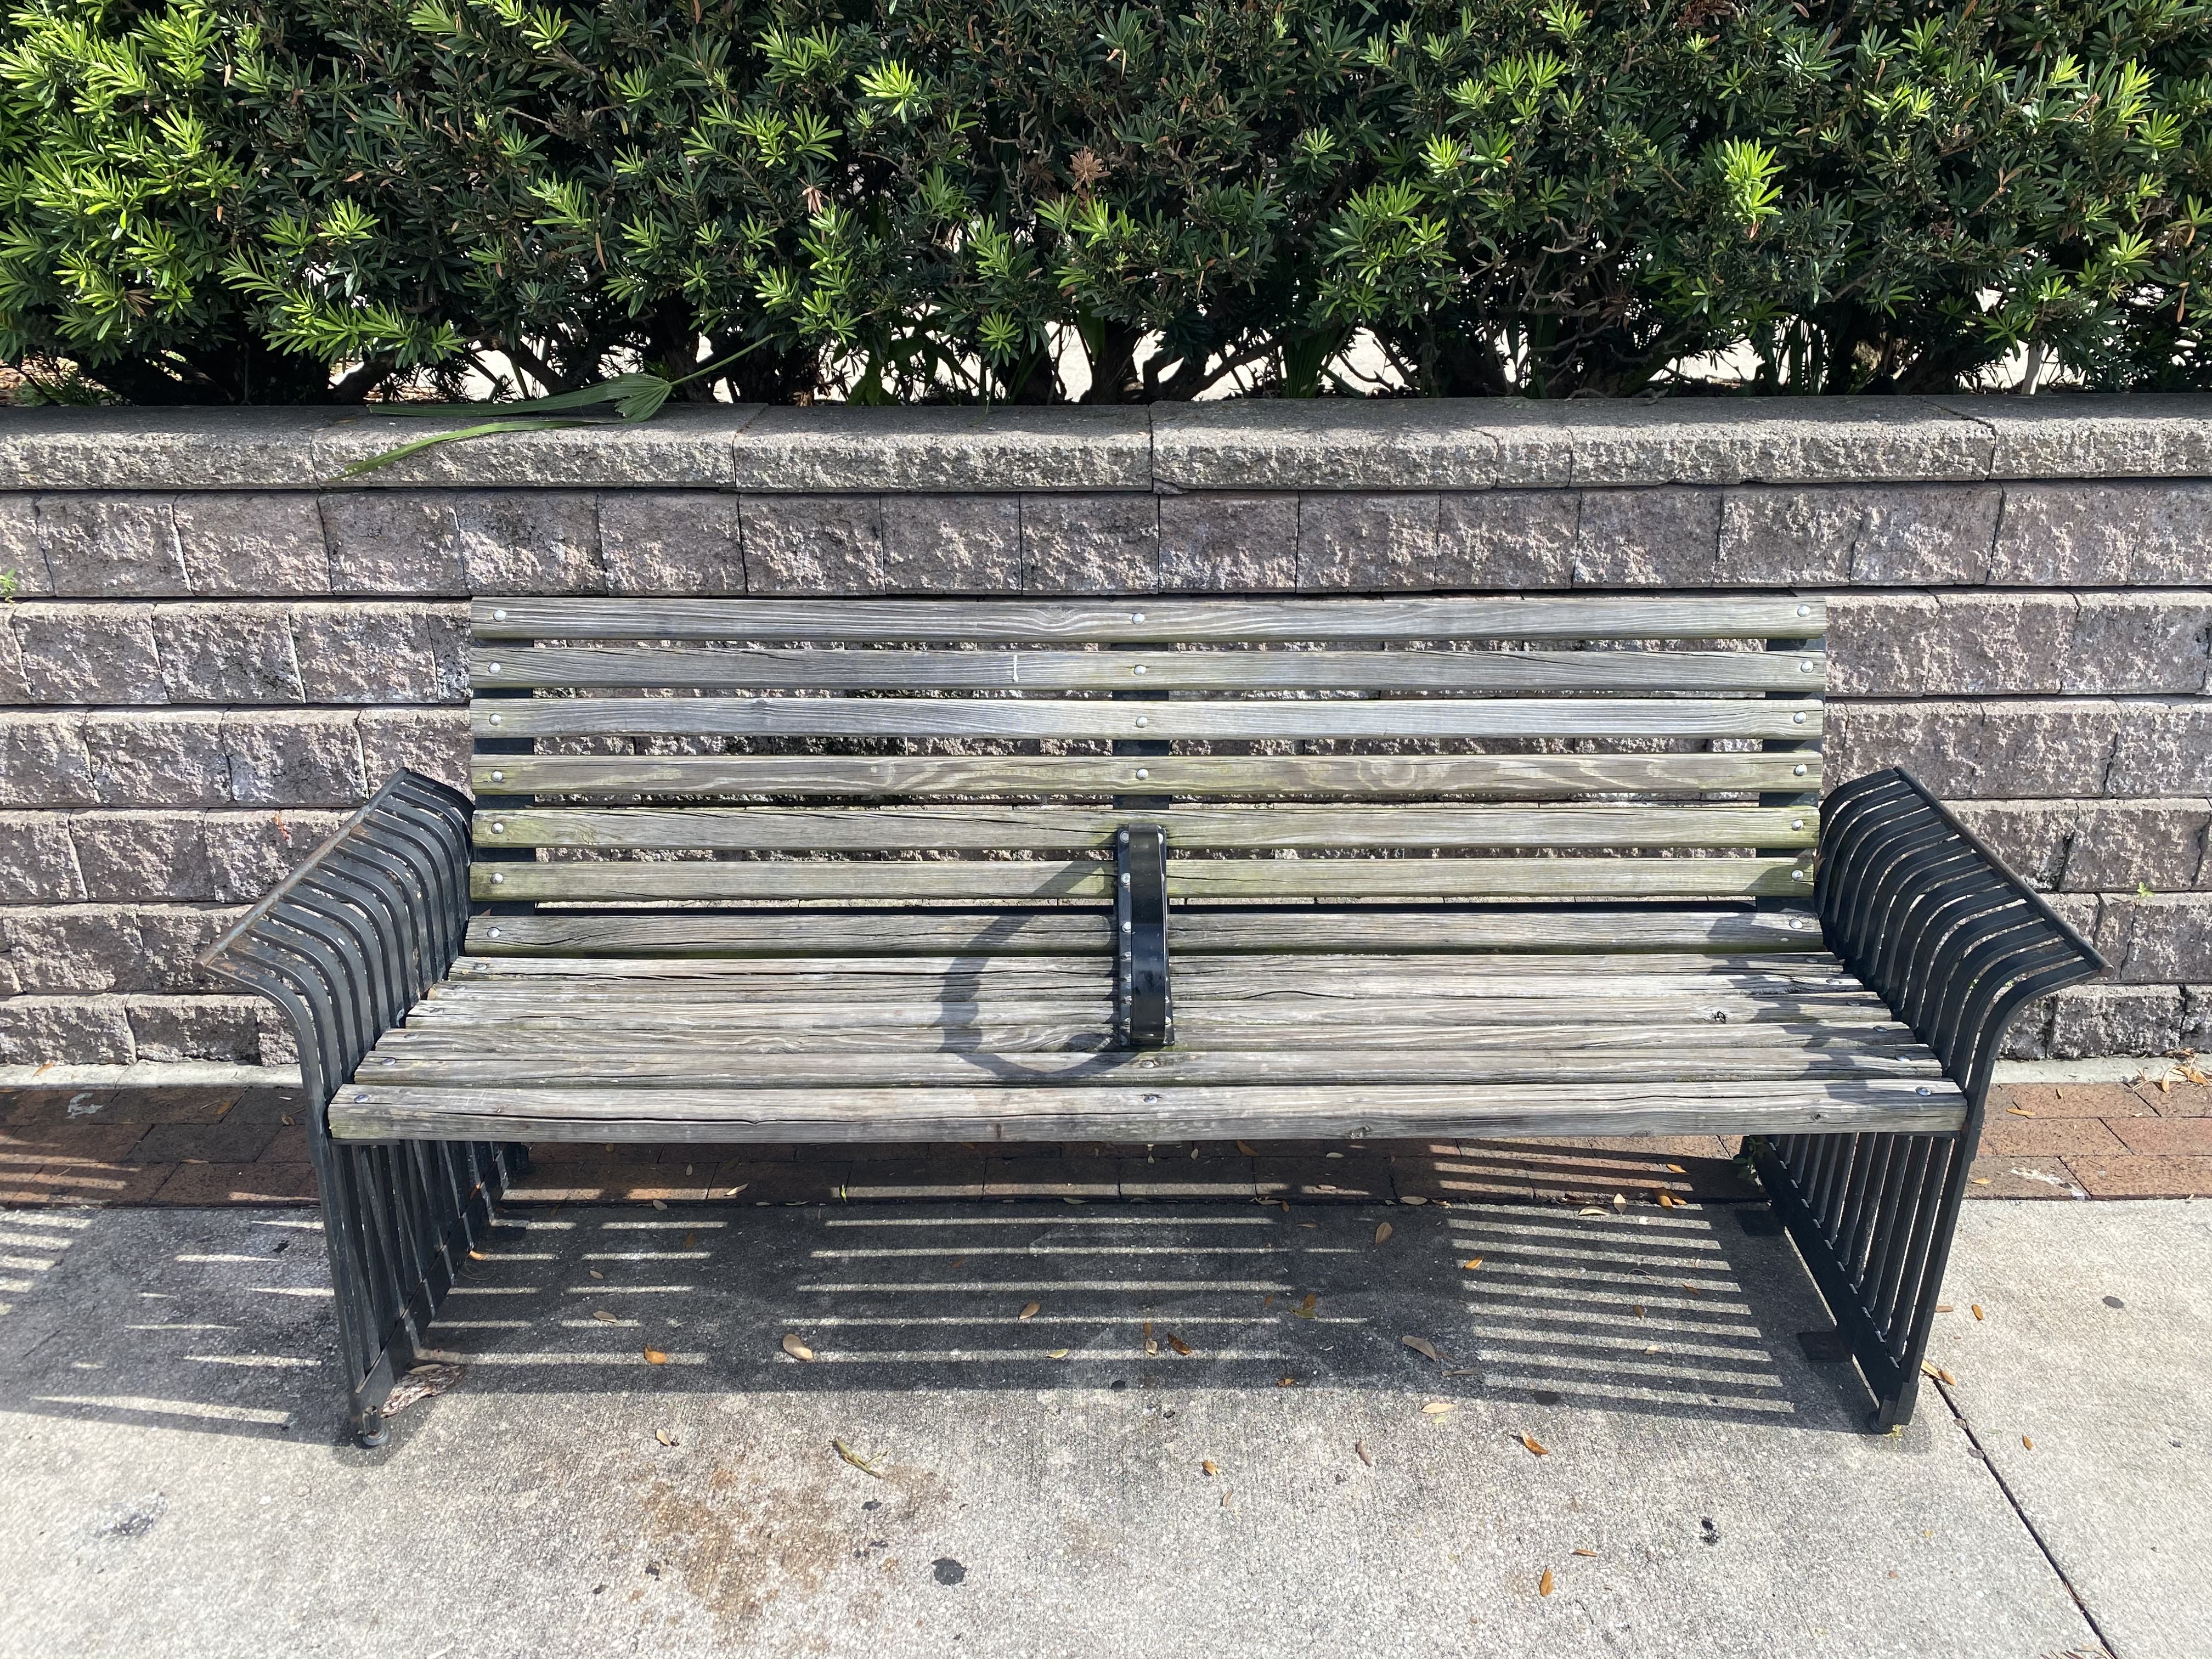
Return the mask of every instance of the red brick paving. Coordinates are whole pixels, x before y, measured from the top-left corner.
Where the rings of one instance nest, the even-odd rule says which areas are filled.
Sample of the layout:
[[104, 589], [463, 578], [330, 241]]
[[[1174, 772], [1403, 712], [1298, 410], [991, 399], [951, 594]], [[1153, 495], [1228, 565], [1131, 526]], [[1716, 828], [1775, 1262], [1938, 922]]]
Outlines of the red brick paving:
[[[963, 1146], [711, 1147], [547, 1144], [514, 1196], [533, 1201], [828, 1203], [922, 1199], [1249, 1199], [1287, 1202], [1589, 1202], [1748, 1196], [1729, 1142], [1711, 1136], [1644, 1140], [1447, 1140], [1041, 1146], [1011, 1151]], [[298, 1097], [281, 1090], [0, 1091], [0, 1204], [213, 1205], [312, 1202], [313, 1182]], [[2212, 1197], [2212, 1084], [2015, 1085], [1995, 1091], [1969, 1193], [1989, 1197]]]

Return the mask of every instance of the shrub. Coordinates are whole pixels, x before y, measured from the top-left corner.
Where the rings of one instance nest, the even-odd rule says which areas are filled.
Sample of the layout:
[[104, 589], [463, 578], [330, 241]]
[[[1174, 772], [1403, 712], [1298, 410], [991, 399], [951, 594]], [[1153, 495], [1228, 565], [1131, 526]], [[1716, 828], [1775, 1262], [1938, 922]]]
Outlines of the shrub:
[[1097, 401], [1188, 398], [1233, 373], [1287, 396], [1322, 391], [1354, 333], [1370, 330], [1409, 387], [1427, 393], [1625, 394], [1672, 382], [1685, 359], [1735, 350], [1760, 390], [1924, 392], [1972, 385], [2014, 352], [2099, 388], [2212, 386], [2199, 311], [2212, 274], [2212, 7], [2184, 0], [1969, 0], [1940, 11], [1882, 0], [1538, 1], [1200, 0], [1147, 10], [1045, 0], [21, 0], [0, 32], [0, 354], [51, 381], [67, 362], [119, 397], [144, 401], [352, 399], [411, 385], [453, 396], [496, 352], [546, 391], [586, 384], [631, 362], [671, 372], [750, 347], [717, 383], [745, 398], [1050, 399], [1060, 343], [1079, 336]]

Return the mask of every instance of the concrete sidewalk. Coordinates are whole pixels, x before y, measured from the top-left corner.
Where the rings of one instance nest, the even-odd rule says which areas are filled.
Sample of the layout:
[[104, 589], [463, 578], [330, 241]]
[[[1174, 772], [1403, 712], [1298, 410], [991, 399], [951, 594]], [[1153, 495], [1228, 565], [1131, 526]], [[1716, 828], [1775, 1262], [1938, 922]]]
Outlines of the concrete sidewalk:
[[1015, 1655], [1321, 1653], [1641, 1656], [1949, 1655], [2196, 1659], [2212, 1626], [2212, 1442], [2200, 1425], [2212, 1364], [2212, 1205], [2052, 1206], [1991, 1202], [1968, 1206], [1935, 1358], [1948, 1376], [1901, 1436], [1868, 1437], [1854, 1370], [1809, 1360], [1797, 1337], [1828, 1323], [1788, 1243], [1759, 1226], [1764, 1207], [1310, 1206], [1100, 1204], [535, 1209], [489, 1247], [436, 1333], [459, 1376], [401, 1413], [380, 1452], [343, 1443], [319, 1235], [312, 1217], [281, 1208], [29, 1209], [0, 1218], [0, 1654]]

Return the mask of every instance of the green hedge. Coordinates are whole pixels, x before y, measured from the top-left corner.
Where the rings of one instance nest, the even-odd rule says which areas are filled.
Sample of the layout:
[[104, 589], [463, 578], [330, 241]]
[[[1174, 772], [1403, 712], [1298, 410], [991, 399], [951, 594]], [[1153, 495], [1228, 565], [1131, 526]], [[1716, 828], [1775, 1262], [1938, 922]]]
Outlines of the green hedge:
[[2106, 388], [2212, 386], [2201, 314], [2212, 285], [2212, 7], [2176, 0], [1914, 6], [1879, 0], [1474, 0], [1472, 4], [1208, 0], [1147, 10], [1049, 0], [611, 0], [570, 6], [522, 0], [22, 0], [0, 29], [0, 354], [48, 384], [70, 362], [113, 394], [140, 401], [351, 399], [410, 384], [453, 394], [481, 351], [505, 351], [545, 391], [586, 383], [632, 361], [668, 369], [750, 347], [727, 377], [739, 396], [1049, 399], [1053, 341], [1079, 331], [1102, 400], [1188, 398], [1232, 368], [1288, 396], [1332, 388], [1326, 366], [1365, 327], [1422, 392], [1623, 395], [1665, 381], [1683, 358], [1748, 347], [1762, 390], [1928, 392], [1972, 385], [2020, 348], [2049, 376]]

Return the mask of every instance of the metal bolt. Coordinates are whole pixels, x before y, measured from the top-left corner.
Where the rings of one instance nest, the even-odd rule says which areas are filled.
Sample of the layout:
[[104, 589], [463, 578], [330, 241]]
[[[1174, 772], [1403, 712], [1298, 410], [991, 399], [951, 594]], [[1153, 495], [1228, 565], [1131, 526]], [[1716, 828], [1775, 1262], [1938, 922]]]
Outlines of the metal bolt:
[[1139, 665], [1134, 666], [1133, 671], [1135, 675], [1143, 676], [1148, 672], [1147, 665]]
[[1145, 612], [1131, 612], [1130, 620], [1133, 623], [1143, 623], [1146, 620]]
[[491, 826], [493, 833], [505, 833], [506, 826], [503, 821], [495, 821]]
[[1922, 1097], [1927, 1097], [1932, 1095], [1932, 1090], [1925, 1085], [1917, 1086], [1917, 1094]]
[[501, 935], [501, 930], [495, 927], [489, 929], [489, 937], [498, 939]]
[[1801, 604], [1797, 608], [1796, 615], [1802, 617], [1809, 616], [1810, 609], [1809, 605]]
[[1140, 728], [1148, 726], [1148, 717], [1143, 716], [1137, 716], [1134, 724]]
[[1796, 818], [1792, 821], [1790, 827], [1793, 830], [1802, 830], [1804, 826], [1804, 821], [1801, 818]]
[[1809, 659], [1801, 662], [1801, 672], [1808, 673], [1815, 672], [1818, 665]]
[[1120, 875], [1119, 881], [1121, 884], [1126, 886], [1130, 884], [1130, 874], [1125, 872]]
[[1140, 768], [1136, 770], [1135, 776], [1138, 780], [1141, 781], [1148, 779], [1149, 775], [1148, 769]]
[[1793, 775], [1801, 776], [1806, 775], [1808, 771], [1806, 765], [1800, 763], [1793, 768]]
[[1146, 1094], [1142, 1097], [1142, 1103], [1149, 1105], [1158, 1103], [1160, 1097], [1158, 1094]]
[[[1793, 714], [1793, 723], [1802, 725], [1806, 723], [1808, 717], [1805, 713], [1800, 712]], [[495, 722], [498, 716], [494, 716]]]
[[1127, 921], [1121, 923], [1121, 931], [1125, 934], [1130, 933], [1133, 930], [1133, 924]]
[[[1802, 882], [1808, 878], [1808, 872], [1801, 869], [1792, 871], [1792, 880]], [[501, 878], [495, 877], [495, 881]]]
[[489, 723], [494, 726], [497, 726], [502, 723], [502, 717], [495, 713], [489, 716]]
[[490, 774], [491, 780], [495, 782], [504, 782], [504, 771], [495, 770]]
[[364, 1092], [357, 1092], [353, 1098], [356, 1103], [366, 1102], [369, 1097]]
[[507, 613], [504, 609], [495, 610], [494, 617], [495, 621], [503, 622], [507, 620]]
[[[1128, 833], [1126, 829], [1117, 832], [1117, 842], [1125, 843], [1128, 841]], [[1139, 772], [1139, 776], [1144, 776], [1143, 773]]]
[[495, 884], [503, 884], [504, 879], [503, 874], [495, 872], [491, 877], [491, 882]]

